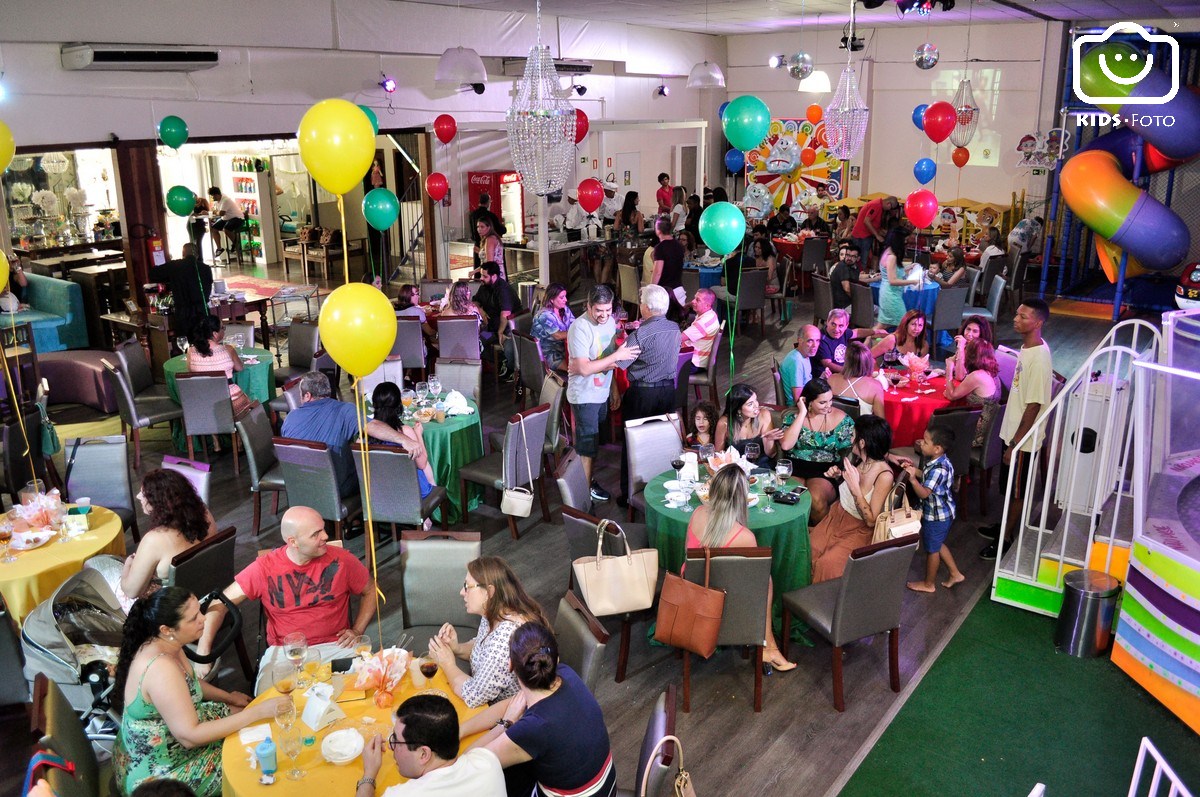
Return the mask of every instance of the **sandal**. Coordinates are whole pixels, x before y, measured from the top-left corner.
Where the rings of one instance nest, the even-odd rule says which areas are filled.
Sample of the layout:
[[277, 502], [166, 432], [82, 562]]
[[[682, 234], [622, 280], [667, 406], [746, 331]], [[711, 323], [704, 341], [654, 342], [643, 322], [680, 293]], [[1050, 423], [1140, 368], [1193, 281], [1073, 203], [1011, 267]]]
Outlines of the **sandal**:
[[780, 651], [776, 650], [775, 657], [769, 657], [764, 656], [764, 670], [770, 668], [775, 671], [782, 672], [787, 672], [797, 668], [798, 664], [790, 661], [785, 658]]

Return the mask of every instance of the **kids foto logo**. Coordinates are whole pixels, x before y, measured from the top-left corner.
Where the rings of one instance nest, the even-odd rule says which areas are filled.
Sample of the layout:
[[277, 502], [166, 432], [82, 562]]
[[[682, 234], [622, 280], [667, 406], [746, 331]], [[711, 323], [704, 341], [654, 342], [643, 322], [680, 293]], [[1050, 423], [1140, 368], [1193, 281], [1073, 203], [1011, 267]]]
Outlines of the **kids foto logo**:
[[[1073, 90], [1079, 100], [1095, 105], [1162, 105], [1172, 100], [1180, 89], [1178, 41], [1166, 34], [1152, 34], [1143, 26], [1130, 22], [1117, 22], [1100, 34], [1082, 35], [1072, 44]], [[1168, 71], [1155, 75], [1156, 60], [1150, 48], [1156, 44], [1164, 45], [1167, 51]], [[1146, 44], [1145, 52], [1126, 42], [1110, 41], [1115, 34], [1131, 34], [1139, 36]], [[1086, 45], [1096, 45], [1085, 55], [1083, 51]], [[1140, 87], [1145, 80], [1145, 88]], [[1165, 79], [1169, 75], [1169, 84]]]

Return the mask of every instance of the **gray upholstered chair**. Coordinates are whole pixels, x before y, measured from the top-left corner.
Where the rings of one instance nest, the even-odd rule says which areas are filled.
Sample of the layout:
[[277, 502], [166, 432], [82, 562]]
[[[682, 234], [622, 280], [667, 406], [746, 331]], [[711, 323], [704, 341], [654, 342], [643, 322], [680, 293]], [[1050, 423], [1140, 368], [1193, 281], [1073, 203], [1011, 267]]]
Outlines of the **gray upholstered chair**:
[[[552, 470], [552, 458], [557, 458], [566, 443], [561, 433], [562, 409], [566, 394], [566, 386], [561, 377], [552, 372], [545, 372], [539, 385], [538, 404], [550, 404], [550, 414], [546, 429], [546, 436], [542, 450], [544, 462], [543, 467], [548, 471]], [[492, 451], [502, 450], [505, 432], [497, 431], [489, 434], [489, 444]]]
[[966, 266], [966, 272], [965, 276], [967, 281], [968, 294], [967, 301], [967, 307], [969, 308], [974, 306], [982, 273], [980, 269], [970, 266]]
[[[40, 737], [39, 744], [66, 759], [74, 764], [74, 778], [68, 775], [59, 782], [50, 781], [57, 797], [106, 797], [112, 794], [112, 762], [100, 763], [90, 740], [72, 704], [57, 684], [41, 672], [34, 678], [31, 729]], [[55, 768], [47, 768], [47, 774], [63, 772]]]
[[1001, 402], [984, 432], [982, 446], [973, 447], [969, 459], [969, 467], [974, 474], [974, 479], [978, 482], [980, 514], [987, 515], [987, 495], [992, 479], [993, 469], [1002, 463], [1004, 443], [1000, 436], [1001, 423], [1005, 410], [1005, 404]]
[[817, 275], [813, 275], [814, 303], [814, 323], [820, 327], [824, 324], [829, 313], [833, 308], [833, 302], [831, 285], [828, 278]]
[[941, 287], [936, 299], [933, 318], [928, 321], [925, 332], [930, 342], [930, 349], [937, 359], [937, 333], [942, 330], [947, 330], [954, 334], [961, 324], [964, 312], [967, 307], [967, 297], [969, 290], [966, 286]]
[[1000, 382], [1006, 397], [1011, 390], [1019, 356], [1019, 352], [1007, 346], [1000, 345], [995, 348], [995, 357], [998, 367], [997, 378]]
[[164, 455], [161, 466], [165, 470], [171, 470], [183, 476], [192, 486], [201, 500], [207, 505], [210, 497], [211, 469], [210, 464], [171, 455]]
[[[237, 571], [235, 565], [236, 527], [228, 526], [172, 558], [165, 583], [186, 588], [201, 600], [210, 593], [223, 590], [233, 582]], [[254, 682], [256, 666], [250, 657], [242, 634], [235, 637], [234, 646], [244, 674], [250, 682]]]
[[861, 409], [859, 403], [856, 399], [848, 398], [840, 396], [833, 396], [833, 406], [837, 409], [841, 410], [852, 418], [857, 419], [860, 415]]
[[[874, 328], [876, 321], [875, 309], [873, 293], [870, 286], [856, 281], [851, 281], [851, 326], [857, 328]], [[832, 288], [831, 289], [830, 302], [832, 306]]]
[[389, 359], [380, 364], [375, 370], [359, 379], [356, 384], [359, 394], [370, 399], [376, 386], [384, 382], [391, 382], [402, 388], [404, 380], [404, 367], [402, 359]]
[[609, 633], [578, 596], [569, 590], [560, 601], [553, 627], [557, 640], [560, 662], [571, 667], [585, 683], [590, 691], [595, 692], [605, 649], [610, 638]]
[[23, 670], [24, 660], [21, 637], [16, 620], [8, 610], [3, 595], [0, 595], [0, 706], [23, 705], [29, 702], [30, 694]]
[[589, 485], [582, 461], [573, 447], [567, 447], [560, 457], [559, 463], [555, 473], [556, 480], [564, 508], [568, 507], [589, 514], [592, 510], [592, 500]]
[[144, 348], [135, 336], [117, 344], [114, 350], [118, 368], [125, 377], [134, 396], [139, 398], [146, 397], [168, 397], [169, 393], [165, 384], [156, 384]]
[[288, 328], [287, 337], [288, 365], [277, 367], [274, 371], [275, 386], [283, 386], [293, 378], [313, 370], [315, 358], [320, 345], [318, 325], [316, 321], [293, 321]]
[[[370, 444], [367, 451], [370, 473], [370, 505], [373, 522], [391, 524], [393, 542], [397, 540], [397, 525], [422, 528], [426, 518], [430, 518], [436, 509], [442, 507], [442, 529], [447, 528], [446, 509], [448, 494], [445, 486], [433, 486], [427, 497], [421, 498], [417, 468], [411, 456], [400, 447], [382, 444]], [[355, 443], [353, 453], [360, 489], [367, 484], [361, 447]], [[373, 555], [374, 543], [368, 544], [368, 554]]]
[[779, 361], [774, 357], [772, 357], [770, 370], [774, 389], [775, 403], [778, 406], [784, 407], [788, 406], [788, 398], [785, 394], [782, 381]]
[[640, 302], [639, 293], [639, 272], [636, 266], [624, 263], [618, 264], [619, 300], [632, 310], [638, 307]]
[[421, 303], [426, 304], [435, 299], [439, 299], [449, 293], [453, 285], [453, 280], [422, 280], [419, 285], [419, 295]]
[[[617, 788], [616, 797], [665, 797], [672, 793], [666, 786], [672, 782], [671, 774], [675, 749], [674, 743], [670, 742], [663, 745], [651, 762], [651, 757], [660, 740], [667, 736], [675, 736], [676, 710], [676, 687], [670, 683], [664, 692], [655, 700], [642, 741], [633, 789]], [[646, 791], [642, 794], [641, 786], [646, 769], [650, 768]]]
[[738, 281], [738, 291], [736, 297], [730, 297], [730, 301], [736, 303], [739, 314], [758, 312], [760, 331], [760, 336], [765, 336], [765, 323], [764, 319], [766, 300], [765, 292], [769, 274], [768, 270], [763, 268], [754, 268], [743, 271]]
[[628, 480], [625, 486], [625, 495], [628, 501], [628, 517], [632, 521], [635, 510], [645, 511], [644, 487], [654, 478], [671, 469], [671, 462], [678, 457], [683, 447], [680, 435], [680, 420], [678, 414], [670, 413], [625, 421], [626, 453], [629, 459]]
[[285, 415], [302, 405], [301, 384], [302, 376], [295, 376], [282, 385], [280, 395], [273, 398], [266, 405], [271, 414], [272, 422], [277, 428], [279, 424], [278, 417], [280, 413]]
[[681, 284], [689, 302], [693, 299], [700, 288], [700, 273], [698, 269], [684, 269], [681, 273]]
[[480, 341], [480, 318], [474, 314], [465, 316], [439, 316], [437, 327], [437, 342], [439, 359], [455, 359], [478, 360], [481, 354]]
[[[833, 674], [834, 705], [837, 711], [845, 711], [843, 691], [842, 650], [847, 643], [886, 631], [889, 636], [889, 669], [891, 690], [898, 692], [900, 688], [899, 661], [899, 625], [906, 580], [919, 539], [916, 534], [858, 548], [852, 552], [842, 578], [811, 585], [783, 595], [783, 628], [789, 628], [792, 615], [801, 619], [830, 642]], [[783, 654], [787, 655], [788, 640], [786, 633], [781, 640]]]
[[434, 372], [441, 382], [444, 391], [457, 390], [467, 397], [478, 403], [480, 398], [482, 378], [482, 362], [479, 358], [471, 359], [454, 359], [438, 358], [435, 363]]
[[[517, 332], [528, 335], [531, 334], [532, 326], [535, 319], [536, 313], [532, 311], [519, 313], [511, 318], [511, 327]], [[530, 307], [541, 307], [542, 300], [537, 300], [527, 305]], [[544, 292], [544, 289], [539, 286], [536, 292]]]
[[1006, 292], [1006, 282], [1003, 276], [996, 274], [991, 281], [985, 308], [967, 308], [963, 310], [963, 318], [975, 315], [980, 316], [994, 324], [998, 321], [1000, 306]]
[[140, 471], [140, 430], [161, 423], [183, 418], [183, 409], [168, 396], [155, 394], [138, 397], [134, 393], [125, 375], [107, 360], [101, 360], [113, 391], [117, 397], [122, 433], [132, 438], [134, 446], [134, 469]]
[[402, 362], [408, 363], [409, 367], [420, 370], [422, 382], [426, 377], [426, 368], [427, 352], [424, 340], [424, 335], [420, 318], [413, 316], [397, 316], [397, 330], [396, 337], [391, 350], [390, 356], [399, 358]]
[[928, 428], [948, 428], [954, 435], [954, 443], [946, 452], [957, 478], [963, 476], [968, 472], [975, 433], [983, 408], [976, 406], [953, 406], [940, 408], [933, 413], [928, 424]]
[[225, 342], [232, 345], [234, 335], [240, 334], [243, 335], [245, 348], [255, 348], [255, 324], [247, 321], [225, 321], [223, 324]]
[[[463, 522], [467, 523], [467, 482], [473, 482], [500, 491], [524, 486], [539, 493], [543, 521], [550, 521], [546, 496], [543, 463], [541, 453], [549, 420], [550, 404], [542, 404], [511, 416], [507, 424], [501, 449], [460, 467], [459, 476]], [[519, 538], [516, 518], [509, 514], [508, 521], [511, 536], [514, 540]]]
[[411, 646], [413, 650], [422, 651], [428, 649], [428, 642], [446, 622], [456, 628], [459, 640], [464, 641], [474, 638], [478, 631], [479, 620], [466, 612], [460, 591], [466, 575], [468, 563], [482, 555], [480, 533], [468, 531], [402, 531], [401, 584], [403, 632], [412, 634], [415, 638]]
[[137, 524], [133, 489], [128, 466], [128, 442], [120, 435], [84, 438], [71, 438], [63, 441], [64, 472], [65, 493], [69, 501], [76, 501], [82, 497], [89, 497], [95, 505], [110, 509], [120, 517], [125, 528], [130, 529], [135, 543], [140, 541], [140, 531]]
[[324, 443], [275, 436], [272, 441], [289, 498], [289, 504], [296, 504], [294, 496], [302, 497], [301, 503], [315, 510], [326, 520], [334, 523], [334, 538], [341, 541], [343, 534], [343, 524], [361, 513], [361, 500], [357, 494], [342, 498], [339, 493], [339, 482], [332, 453]]
[[[789, 293], [791, 285], [794, 262], [792, 258], [784, 256], [777, 265], [777, 275], [782, 268], [782, 286], [778, 293], [766, 296], [766, 302], [770, 304], [777, 314], [781, 327], [791, 320], [793, 298]], [[780, 287], [780, 283], [776, 283], [776, 287]]]
[[[543, 388], [543, 379], [547, 372], [546, 366], [543, 359], [539, 341], [527, 333], [513, 332], [513, 338], [517, 358], [518, 378], [517, 384], [520, 388], [520, 406], [523, 410], [526, 405], [526, 397]], [[545, 399], [539, 399], [539, 403], [544, 403]]]
[[233, 410], [226, 377], [221, 373], [182, 372], [176, 376], [176, 385], [183, 411], [183, 422], [187, 439], [189, 460], [195, 458], [194, 437], [213, 434], [232, 434], [234, 467], [235, 474], [240, 474], [240, 446], [235, 428]]
[[250, 488], [253, 496], [253, 520], [252, 533], [258, 536], [261, 526], [262, 493], [273, 492], [272, 513], [278, 514], [279, 494], [286, 491], [283, 472], [275, 452], [272, 429], [265, 412], [260, 404], [255, 403], [248, 412], [235, 423], [246, 454], [251, 480]]
[[681, 418], [688, 418], [689, 394], [690, 390], [689, 379], [693, 371], [692, 358], [693, 352], [691, 348], [687, 348], [680, 351], [677, 362], [677, 373], [675, 387], [675, 408], [679, 413]]
[[715, 404], [719, 404], [717, 384], [717, 367], [719, 352], [725, 326], [723, 321], [714, 339], [705, 369], [701, 372], [693, 373], [689, 376], [689, 384], [694, 386], [696, 399], [701, 399], [701, 386], [708, 386], [709, 400]]
[[828, 239], [817, 237], [811, 237], [805, 240], [801, 252], [801, 273], [826, 275], [826, 265], [829, 253], [829, 243]]
[[[762, 705], [763, 655], [767, 617], [771, 562], [771, 549], [766, 547], [728, 548], [710, 551], [712, 558], [709, 586], [726, 592], [723, 615], [717, 641], [718, 646], [754, 647], [754, 712], [761, 712]], [[684, 577], [689, 581], [703, 585], [705, 578], [705, 553], [703, 549], [687, 550]], [[691, 675], [691, 653], [683, 651], [683, 711], [690, 711]]]

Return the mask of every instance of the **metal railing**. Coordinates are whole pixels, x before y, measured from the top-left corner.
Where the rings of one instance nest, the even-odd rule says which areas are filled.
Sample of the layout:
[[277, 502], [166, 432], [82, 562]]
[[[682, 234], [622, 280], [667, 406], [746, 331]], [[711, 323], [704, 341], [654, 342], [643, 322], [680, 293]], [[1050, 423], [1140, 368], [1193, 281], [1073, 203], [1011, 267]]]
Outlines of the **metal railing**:
[[[1147, 797], [1157, 797], [1166, 777], [1167, 797], [1192, 797], [1192, 794], [1148, 737], [1142, 737], [1139, 751], [1127, 797], [1138, 797], [1143, 794]], [[1148, 758], [1153, 760], [1154, 768], [1150, 775], [1150, 782], [1146, 791], [1140, 790], [1141, 783]]]

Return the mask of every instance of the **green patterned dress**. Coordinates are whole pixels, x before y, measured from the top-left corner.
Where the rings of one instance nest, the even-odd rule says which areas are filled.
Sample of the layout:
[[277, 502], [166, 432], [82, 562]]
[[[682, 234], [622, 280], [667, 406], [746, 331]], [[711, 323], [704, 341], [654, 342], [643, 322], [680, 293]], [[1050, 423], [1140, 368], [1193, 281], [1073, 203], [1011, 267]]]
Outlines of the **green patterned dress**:
[[[222, 771], [221, 766], [222, 740], [216, 741], [190, 749], [185, 748], [171, 733], [166, 723], [155, 707], [143, 699], [141, 682], [158, 655], [147, 666], [140, 681], [136, 697], [125, 709], [113, 754], [113, 761], [119, 789], [122, 795], [129, 795], [143, 781], [158, 779], [175, 779], [188, 784], [199, 797], [218, 797], [221, 792]], [[199, 679], [193, 673], [188, 676], [189, 689], [200, 723], [228, 716], [229, 710], [225, 704], [203, 700]]]

